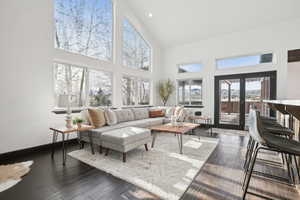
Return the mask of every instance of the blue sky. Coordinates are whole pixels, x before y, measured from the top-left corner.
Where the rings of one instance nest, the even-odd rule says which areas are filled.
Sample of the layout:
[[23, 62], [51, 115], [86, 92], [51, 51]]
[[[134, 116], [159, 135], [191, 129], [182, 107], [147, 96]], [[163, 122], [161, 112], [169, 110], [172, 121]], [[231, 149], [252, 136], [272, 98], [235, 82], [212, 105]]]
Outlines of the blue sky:
[[260, 62], [260, 55], [256, 55], [254, 56], [247, 56], [231, 58], [221, 59], [217, 60], [217, 65], [218, 69], [223, 69], [235, 67], [249, 66], [259, 64]]

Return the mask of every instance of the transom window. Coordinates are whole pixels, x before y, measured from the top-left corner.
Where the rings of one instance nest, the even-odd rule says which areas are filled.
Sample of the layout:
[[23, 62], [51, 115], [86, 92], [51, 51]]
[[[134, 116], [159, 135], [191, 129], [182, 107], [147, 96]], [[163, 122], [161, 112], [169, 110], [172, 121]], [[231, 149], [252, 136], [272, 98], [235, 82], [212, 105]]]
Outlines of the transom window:
[[122, 58], [122, 62], [124, 66], [137, 69], [141, 69], [147, 71], [149, 71], [151, 66], [151, 48], [147, 42], [145, 41], [141, 35], [127, 19], [126, 18], [123, 22], [123, 43]]
[[86, 106], [90, 106], [94, 107], [101, 106], [110, 106], [112, 103], [112, 77], [110, 73], [97, 70], [92, 70], [87, 68], [81, 67], [66, 64], [54, 63], [54, 72], [55, 80], [54, 78], [55, 90], [55, 102], [56, 108], [66, 108], [68, 104], [68, 96], [70, 95], [69, 101], [72, 108], [76, 108]]
[[145, 79], [141, 79], [134, 77], [127, 76], [123, 76], [122, 81], [122, 101], [124, 106], [143, 105], [149, 105], [150, 103], [150, 81]]
[[103, 60], [112, 60], [112, 47], [113, 25], [113, 8], [111, 0], [55, 0], [55, 23], [56, 27], [55, 38], [55, 47], [67, 51]]
[[183, 105], [202, 105], [202, 80], [179, 80], [178, 83], [178, 87], [177, 91], [178, 97], [178, 104]]
[[197, 64], [182, 64], [178, 65], [178, 73], [196, 72], [201, 72], [203, 68], [203, 64], [199, 64], [199, 63]]
[[273, 54], [271, 53], [267, 53], [269, 54], [259, 54], [246, 56], [242, 56], [231, 58], [217, 59], [217, 69], [223, 69], [239, 67], [253, 66], [258, 65], [264, 63], [272, 63], [273, 61]]

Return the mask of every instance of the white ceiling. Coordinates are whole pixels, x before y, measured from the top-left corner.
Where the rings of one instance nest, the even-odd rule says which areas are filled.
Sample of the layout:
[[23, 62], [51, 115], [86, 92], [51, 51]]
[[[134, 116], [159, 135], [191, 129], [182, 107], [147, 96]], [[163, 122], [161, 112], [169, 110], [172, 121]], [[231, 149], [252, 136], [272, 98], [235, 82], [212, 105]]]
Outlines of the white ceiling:
[[[292, 19], [295, 18], [300, 18], [300, 0], [127, 0], [130, 6], [133, 11], [146, 27], [164, 47], [173, 46], [200, 40], [228, 33], [245, 30]], [[150, 12], [154, 15], [151, 19], [146, 15]]]

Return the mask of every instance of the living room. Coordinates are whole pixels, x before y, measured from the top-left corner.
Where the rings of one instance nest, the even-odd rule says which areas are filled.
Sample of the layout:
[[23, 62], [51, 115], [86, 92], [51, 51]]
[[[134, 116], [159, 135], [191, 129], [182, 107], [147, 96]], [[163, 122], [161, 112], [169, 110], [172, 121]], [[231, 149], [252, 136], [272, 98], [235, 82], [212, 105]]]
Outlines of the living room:
[[[30, 0], [26, 1], [4, 0], [0, 2], [1, 46], [1, 107], [2, 111], [0, 153], [0, 199], [264, 199], [300, 199], [299, 189], [299, 152], [297, 147], [299, 140], [300, 92], [298, 88], [300, 68], [300, 24], [299, 1], [293, 0], [238, 1], [232, 0], [222, 2], [203, 0], [180, 1], [112, 0]], [[261, 145], [265, 148], [269, 137], [260, 140], [253, 136], [259, 128], [254, 119], [262, 123], [263, 129], [288, 139], [281, 141], [294, 149], [287, 150], [268, 142], [271, 153], [258, 152], [259, 163], [255, 164], [257, 148]], [[252, 162], [255, 168], [259, 173], [252, 175]]]

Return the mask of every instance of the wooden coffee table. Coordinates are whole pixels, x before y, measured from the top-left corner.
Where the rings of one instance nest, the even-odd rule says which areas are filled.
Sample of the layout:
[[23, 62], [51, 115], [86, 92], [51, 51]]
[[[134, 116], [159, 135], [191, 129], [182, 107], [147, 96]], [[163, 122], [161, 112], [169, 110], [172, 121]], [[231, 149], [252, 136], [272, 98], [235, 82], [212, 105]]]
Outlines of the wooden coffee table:
[[196, 128], [200, 126], [199, 124], [190, 123], [186, 123], [184, 122], [179, 126], [175, 126], [170, 124], [170, 123], [162, 125], [151, 127], [150, 128], [153, 134], [152, 145], [151, 147], [154, 148], [155, 141], [158, 134], [158, 132], [167, 133], [172, 133], [176, 135], [174, 136], [177, 136], [179, 146], [179, 150], [180, 154], [183, 154], [183, 145], [182, 136], [190, 131], [192, 131]]

